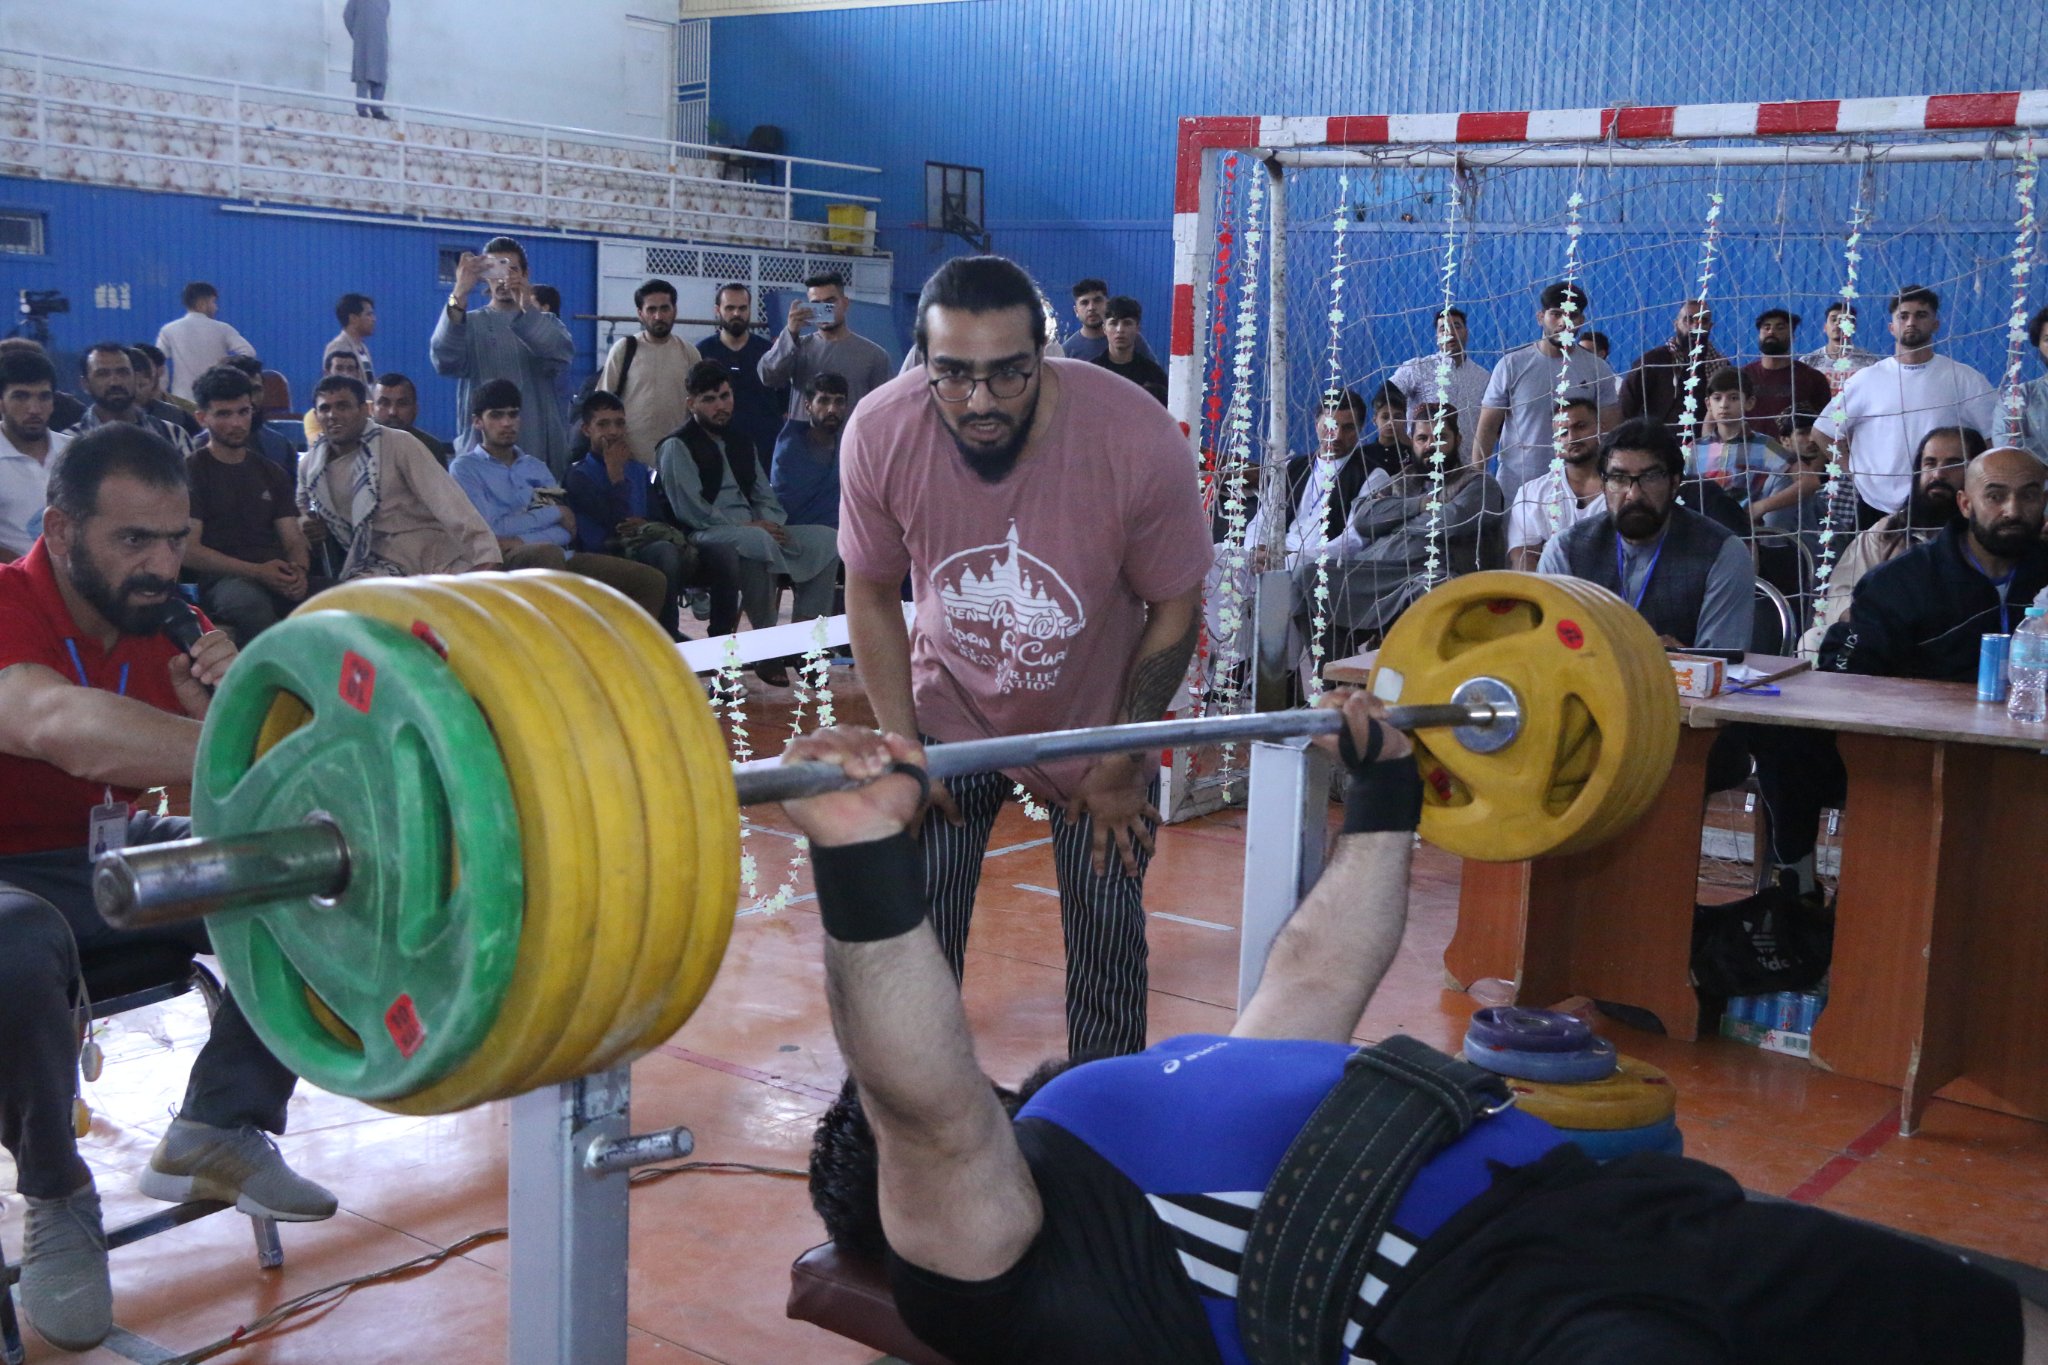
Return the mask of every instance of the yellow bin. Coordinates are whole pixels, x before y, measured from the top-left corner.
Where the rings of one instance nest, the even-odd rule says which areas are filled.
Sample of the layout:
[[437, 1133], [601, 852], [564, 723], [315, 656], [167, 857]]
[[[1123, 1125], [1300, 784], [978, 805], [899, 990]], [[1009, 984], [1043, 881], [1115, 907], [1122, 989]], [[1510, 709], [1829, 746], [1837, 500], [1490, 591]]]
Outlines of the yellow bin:
[[827, 237], [832, 244], [864, 249], [871, 247], [873, 238], [873, 216], [871, 210], [860, 204], [834, 204], [827, 205], [828, 230]]

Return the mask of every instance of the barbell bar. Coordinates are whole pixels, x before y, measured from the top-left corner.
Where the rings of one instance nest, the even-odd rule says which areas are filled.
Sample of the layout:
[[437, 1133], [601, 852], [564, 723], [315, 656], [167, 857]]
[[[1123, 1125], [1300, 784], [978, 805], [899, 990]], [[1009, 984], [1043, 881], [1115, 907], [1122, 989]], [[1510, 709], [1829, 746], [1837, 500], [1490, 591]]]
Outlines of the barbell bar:
[[[348, 887], [352, 860], [346, 836], [330, 817], [316, 813], [301, 825], [223, 837], [193, 838], [106, 852], [95, 863], [93, 889], [100, 915], [115, 928], [137, 930], [194, 920], [254, 902], [304, 896], [316, 907], [341, 895]], [[1154, 752], [1171, 748], [1313, 737], [1338, 733], [1343, 715], [1329, 708], [1141, 722], [932, 745], [926, 751], [926, 769], [933, 782], [974, 774], [1112, 754]], [[764, 759], [734, 766], [734, 781], [740, 807], [774, 804], [866, 785], [832, 764]], [[1390, 707], [1386, 722], [1399, 730], [1464, 729], [1512, 733], [1520, 713], [1505, 685], [1494, 682], [1501, 699]]]

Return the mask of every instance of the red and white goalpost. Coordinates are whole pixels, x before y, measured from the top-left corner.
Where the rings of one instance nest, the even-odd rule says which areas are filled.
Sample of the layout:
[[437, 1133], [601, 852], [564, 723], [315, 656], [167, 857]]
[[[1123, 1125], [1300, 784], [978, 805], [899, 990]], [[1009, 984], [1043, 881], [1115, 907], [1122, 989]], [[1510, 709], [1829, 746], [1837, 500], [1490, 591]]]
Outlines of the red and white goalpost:
[[[1944, 293], [1942, 349], [1978, 367], [2009, 397], [2023, 380], [2024, 319], [2042, 303], [2028, 289], [2040, 239], [2032, 202], [2040, 156], [2048, 147], [2048, 90], [1861, 99], [1473, 113], [1183, 118], [1175, 170], [1169, 406], [1189, 431], [1210, 499], [1226, 529], [1202, 653], [1191, 681], [1198, 710], [1252, 707], [1245, 497], [1263, 470], [1312, 449], [1325, 394], [1345, 387], [1370, 393], [1404, 360], [1434, 351], [1434, 317], [1447, 305], [1470, 313], [1472, 359], [1483, 366], [1533, 337], [1534, 296], [1546, 283], [1571, 278], [1590, 293], [1590, 326], [1611, 334], [1615, 372], [1669, 336], [1668, 317], [1682, 299], [1706, 296], [1717, 308], [1716, 342], [1737, 364], [1753, 355], [1749, 312], [1783, 306], [1805, 317], [1795, 355], [1819, 343], [1821, 315], [1831, 300], [1868, 300], [1859, 341], [1888, 353], [1881, 301], [1905, 282], [1929, 284]], [[1176, 754], [1164, 804], [1172, 819], [1214, 807], [1243, 769], [1241, 754], [1214, 761]], [[1838, 546], [1819, 546], [1822, 566]]]

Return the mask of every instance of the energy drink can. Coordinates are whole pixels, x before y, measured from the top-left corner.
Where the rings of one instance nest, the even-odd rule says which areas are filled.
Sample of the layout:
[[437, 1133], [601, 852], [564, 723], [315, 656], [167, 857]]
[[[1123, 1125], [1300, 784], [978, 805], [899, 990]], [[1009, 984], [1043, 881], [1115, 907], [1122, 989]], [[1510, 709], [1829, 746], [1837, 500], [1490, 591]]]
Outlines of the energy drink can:
[[1981, 637], [1977, 700], [1983, 703], [2003, 703], [2007, 700], [2008, 686], [2007, 666], [2009, 653], [2010, 637], [2002, 634], [1985, 634]]

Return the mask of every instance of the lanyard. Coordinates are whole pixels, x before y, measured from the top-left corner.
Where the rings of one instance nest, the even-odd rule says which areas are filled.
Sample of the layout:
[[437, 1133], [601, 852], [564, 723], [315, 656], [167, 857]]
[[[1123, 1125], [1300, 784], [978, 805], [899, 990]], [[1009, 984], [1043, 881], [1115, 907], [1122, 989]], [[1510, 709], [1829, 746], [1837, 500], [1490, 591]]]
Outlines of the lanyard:
[[[65, 643], [81, 686], [91, 688], [91, 685], [74, 639], [66, 638]], [[129, 676], [129, 664], [125, 662], [121, 665], [116, 693], [124, 697]]]
[[[1663, 547], [1663, 537], [1660, 537], [1657, 547], [1645, 572], [1643, 579], [1630, 603], [1631, 607], [1639, 611], [1660, 558]], [[1617, 579], [1624, 595], [1626, 591], [1627, 566], [1623, 539], [1617, 532], [1616, 539]]]

